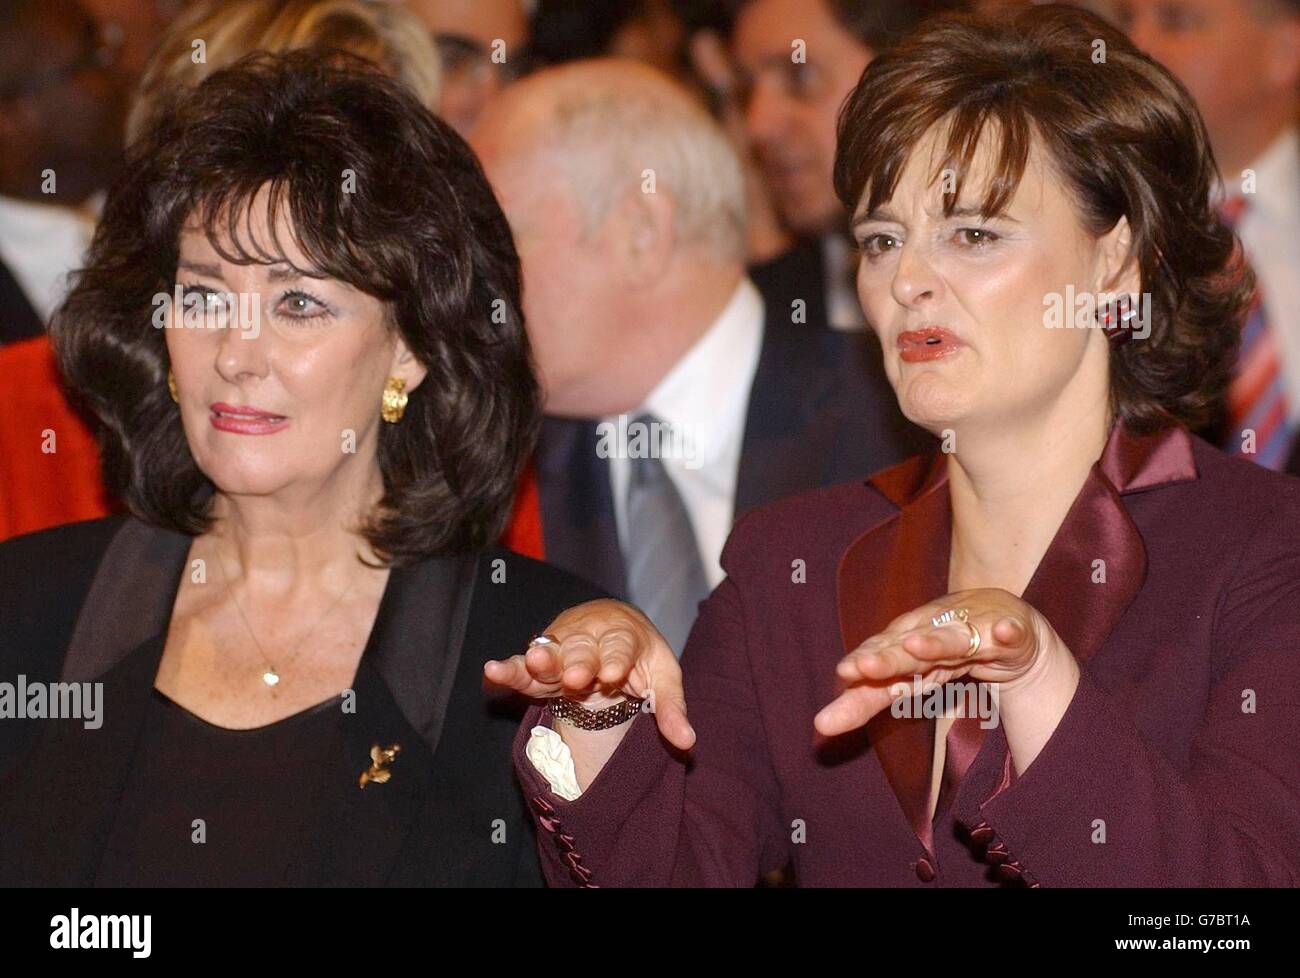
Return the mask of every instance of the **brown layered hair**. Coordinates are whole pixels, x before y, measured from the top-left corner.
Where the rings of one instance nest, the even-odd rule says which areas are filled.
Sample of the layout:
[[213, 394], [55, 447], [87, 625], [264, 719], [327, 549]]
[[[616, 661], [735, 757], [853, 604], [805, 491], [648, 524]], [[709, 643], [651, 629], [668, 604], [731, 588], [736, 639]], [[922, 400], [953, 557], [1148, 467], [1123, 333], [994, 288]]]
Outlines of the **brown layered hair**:
[[1151, 296], [1151, 335], [1145, 340], [1111, 346], [1111, 409], [1136, 430], [1154, 430], [1177, 420], [1197, 429], [1215, 420], [1235, 361], [1240, 322], [1248, 308], [1254, 284], [1251, 272], [1237, 261], [1237, 241], [1210, 199], [1218, 175], [1205, 126], [1188, 92], [1168, 71], [1138, 51], [1127, 38], [1098, 17], [1070, 6], [1032, 7], [1003, 19], [949, 14], [927, 22], [895, 48], [872, 62], [841, 110], [835, 176], [836, 192], [847, 207], [872, 211], [891, 197], [911, 152], [931, 129], [940, 125], [944, 134], [933, 177], [948, 169], [956, 174], [955, 192], [944, 195], [949, 216], [959, 203], [962, 182], [982, 138], [997, 138], [996, 163], [979, 209], [988, 217], [1000, 213], [1017, 189], [1034, 140], [1043, 146], [1048, 163], [1070, 191], [1083, 226], [1100, 237], [1126, 216], [1131, 229], [1130, 260], [1136, 263], [1143, 291]]
[[284, 261], [239, 238], [251, 202], [267, 186], [272, 208], [288, 215], [296, 242], [318, 273], [336, 278], [386, 303], [391, 326], [429, 373], [411, 393], [401, 422], [380, 425], [378, 455], [385, 494], [361, 531], [381, 558], [395, 565], [442, 553], [475, 550], [496, 541], [509, 517], [517, 475], [532, 449], [540, 420], [540, 402], [521, 313], [519, 261], [506, 220], [470, 148], [403, 86], [354, 56], [300, 50], [281, 55], [255, 54], [205, 80], [191, 96], [172, 105], [129, 151], [126, 170], [110, 192], [84, 268], [51, 325], [51, 338], [65, 377], [104, 423], [105, 478], [138, 518], [194, 535], [209, 528], [210, 484], [194, 461], [165, 381], [169, 365], [164, 333], [152, 324], [153, 298], [174, 288], [181, 228], [195, 217], [227, 261]]

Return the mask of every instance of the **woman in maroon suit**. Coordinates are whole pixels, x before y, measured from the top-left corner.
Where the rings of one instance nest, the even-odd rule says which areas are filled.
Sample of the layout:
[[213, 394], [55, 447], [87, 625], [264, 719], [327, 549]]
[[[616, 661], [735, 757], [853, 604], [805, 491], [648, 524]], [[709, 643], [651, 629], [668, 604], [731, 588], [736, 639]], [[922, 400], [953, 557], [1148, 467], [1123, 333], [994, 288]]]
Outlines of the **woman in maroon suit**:
[[1187, 432], [1209, 420], [1225, 387], [1251, 282], [1209, 200], [1215, 169], [1202, 124], [1186, 91], [1103, 22], [1072, 8], [1034, 8], [1010, 21], [937, 20], [870, 66], [842, 112], [836, 179], [863, 254], [857, 289], [905, 415], [942, 438], [944, 450], [855, 483], [803, 495], [747, 514], [734, 529], [722, 561], [729, 575], [703, 606], [678, 672], [671, 653], [646, 620], [609, 601], [572, 608], [526, 654], [486, 666], [488, 678], [547, 700], [524, 720], [515, 759], [539, 824], [543, 861], [552, 884], [745, 885], [789, 863], [801, 885], [1296, 885], [1300, 873], [1300, 483], [1224, 455]]

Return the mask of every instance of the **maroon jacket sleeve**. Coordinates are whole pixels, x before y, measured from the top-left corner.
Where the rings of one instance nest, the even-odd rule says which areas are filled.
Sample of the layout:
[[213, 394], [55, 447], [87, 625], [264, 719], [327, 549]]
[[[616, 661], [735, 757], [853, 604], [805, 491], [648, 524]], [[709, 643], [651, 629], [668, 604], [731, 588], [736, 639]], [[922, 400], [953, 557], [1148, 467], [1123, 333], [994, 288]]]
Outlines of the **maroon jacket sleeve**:
[[739, 587], [728, 577], [703, 605], [682, 659], [688, 711], [698, 743], [684, 756], [660, 737], [652, 714], [638, 714], [617, 750], [582, 796], [571, 802], [557, 797], [524, 754], [530, 731], [537, 723], [550, 726], [550, 716], [536, 706], [527, 712], [514, 746], [514, 762], [538, 825], [538, 847], [549, 885], [642, 886], [753, 886], [764, 872], [782, 868], [788, 860], [787, 838], [780, 819], [778, 790], [751, 678]]
[[1277, 514], [1267, 514], [1245, 548], [1219, 602], [1214, 628], [1215, 680], [1207, 697], [1186, 703], [1201, 719], [1184, 769], [1178, 769], [1145, 739], [1129, 715], [1085, 669], [1076, 693], [1056, 730], [1033, 763], [1018, 778], [1012, 774], [1002, 728], [992, 729], [955, 797], [957, 819], [978, 829], [990, 845], [1031, 883], [1049, 886], [1296, 886], [1300, 877], [1300, 655], [1300, 543], [1292, 509], [1280, 523]]

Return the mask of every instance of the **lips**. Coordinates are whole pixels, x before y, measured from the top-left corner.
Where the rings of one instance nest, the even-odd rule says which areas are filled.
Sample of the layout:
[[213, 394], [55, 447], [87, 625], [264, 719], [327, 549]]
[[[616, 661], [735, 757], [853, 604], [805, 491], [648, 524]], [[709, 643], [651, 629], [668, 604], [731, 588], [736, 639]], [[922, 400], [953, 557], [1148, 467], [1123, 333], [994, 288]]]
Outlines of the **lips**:
[[210, 420], [213, 427], [223, 431], [242, 434], [268, 434], [283, 429], [288, 423], [288, 418], [253, 406], [238, 406], [219, 402], [210, 405]]
[[941, 327], [926, 327], [921, 329], [905, 331], [898, 336], [897, 343], [900, 357], [904, 362], [913, 363], [926, 362], [957, 354], [965, 345], [955, 334]]

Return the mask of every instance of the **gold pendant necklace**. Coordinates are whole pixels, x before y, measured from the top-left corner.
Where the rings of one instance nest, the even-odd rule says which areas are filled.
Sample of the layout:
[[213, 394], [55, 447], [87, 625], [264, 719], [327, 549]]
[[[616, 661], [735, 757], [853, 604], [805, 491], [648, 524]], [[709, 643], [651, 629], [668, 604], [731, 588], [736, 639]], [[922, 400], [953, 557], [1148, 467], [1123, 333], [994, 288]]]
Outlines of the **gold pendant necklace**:
[[[280, 674], [265, 653], [250, 623], [234, 593], [233, 582], [217, 545], [215, 550], [231, 600], [235, 607], [263, 661], [264, 668], [260, 676], [262, 682], [271, 692], [281, 681]], [[299, 643], [293, 654], [287, 662], [296, 661], [297, 655], [321, 625], [337, 608], [355, 585], [356, 577], [351, 581]]]

